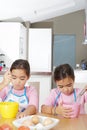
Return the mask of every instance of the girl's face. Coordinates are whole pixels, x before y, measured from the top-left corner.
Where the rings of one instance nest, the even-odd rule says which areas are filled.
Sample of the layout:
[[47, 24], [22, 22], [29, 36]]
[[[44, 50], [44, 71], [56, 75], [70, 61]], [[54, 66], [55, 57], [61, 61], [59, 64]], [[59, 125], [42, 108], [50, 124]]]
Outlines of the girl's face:
[[56, 81], [56, 84], [61, 92], [67, 95], [69, 95], [73, 92], [73, 88], [74, 82], [72, 79], [73, 78], [68, 77], [66, 78], [65, 78], [59, 81]]
[[11, 72], [12, 78], [12, 82], [14, 89], [19, 90], [25, 89], [24, 88], [25, 84], [29, 77], [27, 76], [25, 70], [23, 69], [13, 69]]

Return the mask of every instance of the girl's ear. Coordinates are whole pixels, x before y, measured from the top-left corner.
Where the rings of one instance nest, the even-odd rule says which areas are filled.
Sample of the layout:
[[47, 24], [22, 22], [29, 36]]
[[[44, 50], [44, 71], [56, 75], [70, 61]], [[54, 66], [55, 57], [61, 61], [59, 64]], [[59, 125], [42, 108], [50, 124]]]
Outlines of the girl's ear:
[[31, 75], [29, 75], [28, 78], [29, 79]]

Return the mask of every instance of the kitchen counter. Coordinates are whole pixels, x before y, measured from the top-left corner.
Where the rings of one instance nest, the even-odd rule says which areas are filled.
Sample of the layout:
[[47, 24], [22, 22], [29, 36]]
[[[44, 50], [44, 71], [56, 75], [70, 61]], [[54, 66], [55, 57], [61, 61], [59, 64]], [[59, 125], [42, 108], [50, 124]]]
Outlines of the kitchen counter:
[[75, 71], [74, 69], [75, 77], [75, 82], [78, 83], [87, 83], [87, 70], [76, 69]]
[[[48, 76], [53, 74], [51, 73], [53, 72], [31, 72], [31, 75], [48, 75]], [[7, 70], [7, 69], [3, 71], [0, 71], [0, 76], [3, 76]]]
[[[60, 117], [59, 116], [55, 116], [44, 114], [39, 114], [37, 115], [43, 116], [47, 116], [53, 118], [59, 119], [60, 120], [58, 124], [53, 128], [50, 130], [87, 130], [87, 114], [81, 115], [80, 114], [78, 118], [72, 118], [72, 119]], [[14, 129], [12, 130], [17, 130], [17, 129], [13, 124], [12, 122], [16, 119], [6, 119], [0, 118], [0, 125], [4, 124], [4, 123], [9, 125]]]
[[77, 72], [79, 71], [80, 72], [87, 72], [87, 70], [77, 69], [73, 70]]

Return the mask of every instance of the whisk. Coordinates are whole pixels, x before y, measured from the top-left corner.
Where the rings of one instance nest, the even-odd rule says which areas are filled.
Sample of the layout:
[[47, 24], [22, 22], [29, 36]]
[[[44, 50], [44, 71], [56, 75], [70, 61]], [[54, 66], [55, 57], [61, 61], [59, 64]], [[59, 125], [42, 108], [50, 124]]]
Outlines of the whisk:
[[86, 89], [86, 88], [87, 87], [83, 88], [79, 94], [77, 96], [77, 100], [85, 93]]

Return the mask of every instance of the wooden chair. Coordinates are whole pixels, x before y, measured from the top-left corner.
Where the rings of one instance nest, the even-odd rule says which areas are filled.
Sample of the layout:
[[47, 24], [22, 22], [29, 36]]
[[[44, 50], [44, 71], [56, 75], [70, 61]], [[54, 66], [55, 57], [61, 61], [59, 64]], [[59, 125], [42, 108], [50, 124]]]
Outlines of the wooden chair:
[[[40, 82], [28, 82], [29, 87], [30, 86], [34, 86], [37, 90], [38, 94], [38, 100], [40, 97], [39, 98], [40, 92]], [[39, 110], [40, 108], [39, 107], [41, 106], [38, 106]]]

